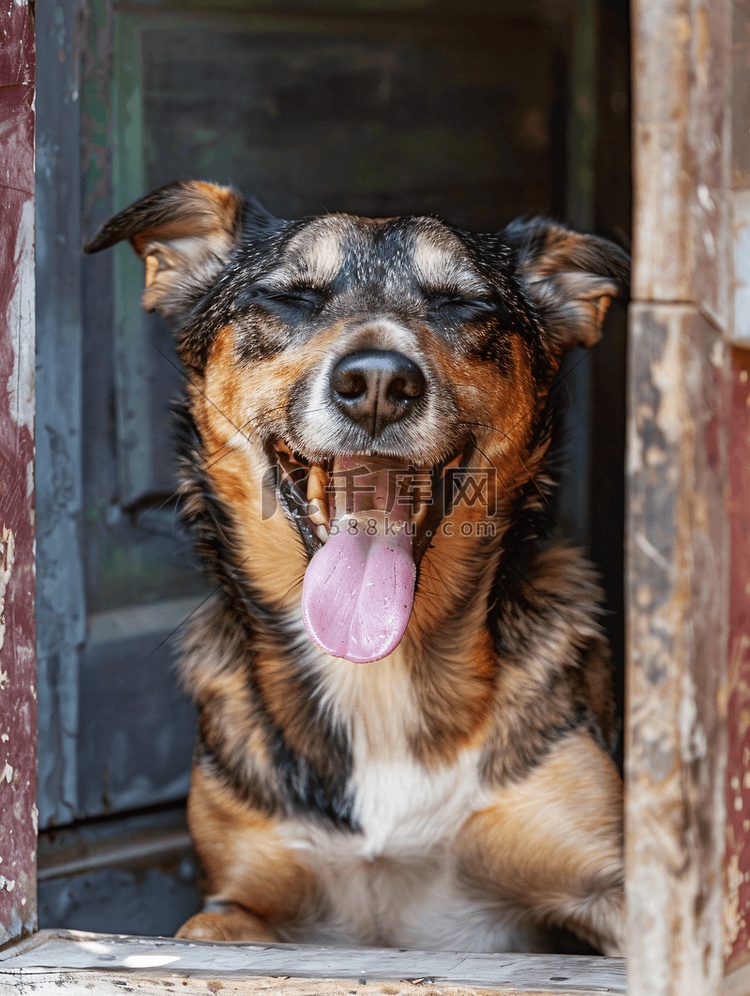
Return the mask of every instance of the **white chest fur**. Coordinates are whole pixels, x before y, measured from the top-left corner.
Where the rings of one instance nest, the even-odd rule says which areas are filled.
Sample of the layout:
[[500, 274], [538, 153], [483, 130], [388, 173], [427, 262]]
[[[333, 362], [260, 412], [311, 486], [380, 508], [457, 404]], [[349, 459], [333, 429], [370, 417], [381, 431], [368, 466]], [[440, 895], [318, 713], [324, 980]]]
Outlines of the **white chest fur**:
[[475, 751], [464, 751], [453, 765], [431, 770], [405, 755], [391, 760], [368, 757], [368, 750], [356, 749], [352, 784], [354, 800], [353, 816], [363, 831], [353, 837], [352, 844], [359, 857], [373, 861], [381, 857], [409, 860], [415, 857], [445, 852], [459, 828], [481, 802], [476, 770], [478, 758]]
[[396, 654], [371, 666], [326, 659], [323, 707], [348, 728], [353, 760], [349, 789], [357, 831], [333, 831], [304, 820], [288, 820], [281, 829], [286, 843], [313, 872], [325, 896], [318, 916], [288, 933], [288, 940], [321, 943], [384, 945], [428, 949], [491, 951], [526, 948], [525, 938], [503, 927], [495, 903], [469, 894], [459, 879], [455, 842], [459, 830], [472, 813], [488, 803], [478, 777], [478, 752], [473, 749], [462, 750], [452, 764], [431, 768], [415, 759], [408, 746], [408, 731], [415, 728], [417, 706], [414, 691]]
[[484, 801], [476, 777], [476, 752], [466, 751], [455, 764], [432, 772], [411, 760], [369, 762], [355, 751], [354, 813], [360, 832], [330, 832], [295, 820], [284, 824], [284, 837], [300, 859], [312, 869], [325, 897], [319, 916], [287, 933], [290, 941], [473, 951], [525, 950], [530, 946], [524, 935], [505, 927], [492, 900], [470, 895], [459, 880], [455, 838], [462, 824]]

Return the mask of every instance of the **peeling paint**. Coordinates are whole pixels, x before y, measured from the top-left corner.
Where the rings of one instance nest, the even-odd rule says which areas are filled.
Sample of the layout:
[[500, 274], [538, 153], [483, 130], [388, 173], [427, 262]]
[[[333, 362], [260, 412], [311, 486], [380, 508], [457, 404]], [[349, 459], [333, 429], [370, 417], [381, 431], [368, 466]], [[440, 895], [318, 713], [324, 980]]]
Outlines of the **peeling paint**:
[[23, 318], [33, 313], [34, 303], [33, 247], [34, 227], [34, 203], [30, 200], [23, 205], [21, 220], [17, 234], [13, 263], [17, 276], [16, 287], [8, 311], [8, 324], [12, 331], [13, 367], [7, 382], [11, 417], [16, 425], [24, 427], [33, 433], [34, 421], [34, 343], [33, 328], [29, 329]]
[[658, 566], [669, 575], [674, 575], [675, 571], [674, 565], [667, 561], [647, 538], [644, 534], [639, 532], [635, 535], [634, 539], [639, 548]]
[[680, 702], [678, 712], [678, 721], [682, 758], [683, 764], [690, 765], [695, 761], [704, 758], [707, 752], [707, 740], [705, 731], [700, 723], [697, 704], [698, 690], [690, 674], [686, 673], [682, 675]]
[[0, 188], [3, 224], [0, 228], [0, 311], [0, 497], [0, 693], [2, 697], [3, 745], [12, 744], [12, 759], [8, 759], [6, 745], [0, 758], [0, 808], [3, 817], [0, 829], [0, 848], [4, 873], [0, 878], [0, 945], [36, 927], [35, 863], [31, 854], [37, 842], [29, 812], [36, 793], [36, 706], [28, 690], [35, 673], [33, 486], [34, 424], [34, 36], [28, 2], [17, 0], [3, 12], [3, 44], [0, 48], [0, 118], [3, 122], [3, 171]]
[[734, 198], [734, 285], [735, 339], [745, 345], [750, 344], [750, 189], [735, 191]]
[[[3, 526], [0, 535], [0, 651], [3, 647], [5, 635], [5, 596], [10, 580], [15, 558], [15, 541], [14, 532]], [[4, 688], [3, 674], [0, 669], [0, 688]], [[7, 683], [8, 677], [6, 672], [4, 678]]]
[[652, 358], [650, 366], [652, 382], [658, 393], [659, 402], [655, 417], [656, 423], [667, 441], [673, 445], [679, 442], [681, 429], [680, 394], [681, 385], [678, 381], [681, 368], [679, 352], [680, 347], [678, 327], [673, 322], [668, 328], [668, 333], [665, 338], [663, 351], [660, 356]]
[[747, 351], [735, 350], [732, 357], [733, 399], [730, 445], [730, 498], [732, 539], [730, 561], [730, 590], [727, 691], [728, 764], [726, 784], [727, 816], [725, 866], [724, 951], [727, 970], [735, 970], [750, 961], [750, 821], [748, 817], [748, 799], [742, 794], [750, 789], [750, 653], [750, 587], [747, 580], [750, 576], [750, 552], [747, 541], [750, 530], [750, 409], [745, 405], [750, 358]]
[[739, 898], [740, 888], [744, 882], [744, 876], [739, 869], [739, 859], [737, 854], [732, 854], [725, 868], [725, 900], [723, 914], [724, 944], [724, 954], [725, 962], [729, 962], [732, 956], [735, 944], [742, 928], [746, 925], [739, 912]]

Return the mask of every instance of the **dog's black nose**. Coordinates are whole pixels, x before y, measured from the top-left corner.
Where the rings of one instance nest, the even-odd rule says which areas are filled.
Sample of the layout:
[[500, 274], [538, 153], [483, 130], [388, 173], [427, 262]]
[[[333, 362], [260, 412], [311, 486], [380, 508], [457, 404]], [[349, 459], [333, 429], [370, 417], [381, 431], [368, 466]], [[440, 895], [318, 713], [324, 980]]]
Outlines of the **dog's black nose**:
[[330, 380], [332, 395], [335, 404], [353, 420], [369, 430], [373, 436], [378, 435], [385, 427], [401, 418], [410, 411], [424, 394], [426, 385], [425, 378], [419, 367], [407, 357], [397, 352], [373, 349], [354, 352], [343, 356], [333, 369]]

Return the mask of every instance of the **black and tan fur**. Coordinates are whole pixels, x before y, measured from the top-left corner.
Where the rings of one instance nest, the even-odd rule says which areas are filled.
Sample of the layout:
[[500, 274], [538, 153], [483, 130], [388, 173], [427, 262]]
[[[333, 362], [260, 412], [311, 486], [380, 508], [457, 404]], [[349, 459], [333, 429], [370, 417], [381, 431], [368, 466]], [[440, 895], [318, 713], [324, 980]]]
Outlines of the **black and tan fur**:
[[[367, 219], [335, 214], [293, 222], [279, 221], [227, 188], [182, 181], [163, 188], [114, 217], [86, 247], [93, 253], [127, 237], [146, 264], [145, 308], [161, 312], [175, 326], [188, 386], [178, 413], [183, 512], [219, 590], [190, 622], [181, 665], [184, 683], [200, 707], [200, 724], [189, 804], [190, 827], [205, 874], [205, 909], [181, 928], [182, 937], [244, 941], [302, 940], [461, 950], [539, 950], [550, 928], [565, 928], [608, 954], [623, 951], [622, 803], [620, 778], [608, 753], [614, 734], [608, 651], [599, 624], [601, 594], [591, 568], [575, 549], [550, 541], [557, 410], [554, 376], [567, 349], [597, 342], [607, 305], [627, 281], [627, 258], [613, 245], [540, 219], [514, 224], [499, 234], [471, 235], [432, 218]], [[360, 664], [327, 655], [310, 640], [300, 618], [301, 579], [320, 542], [305, 512], [306, 473], [345, 454], [385, 458], [431, 471], [431, 500], [414, 542], [417, 578], [412, 615], [399, 645], [382, 660]], [[418, 382], [354, 419], [329, 384], [341, 357], [363, 354], [406, 358]], [[446, 467], [494, 468], [497, 500], [471, 505], [446, 496]]]

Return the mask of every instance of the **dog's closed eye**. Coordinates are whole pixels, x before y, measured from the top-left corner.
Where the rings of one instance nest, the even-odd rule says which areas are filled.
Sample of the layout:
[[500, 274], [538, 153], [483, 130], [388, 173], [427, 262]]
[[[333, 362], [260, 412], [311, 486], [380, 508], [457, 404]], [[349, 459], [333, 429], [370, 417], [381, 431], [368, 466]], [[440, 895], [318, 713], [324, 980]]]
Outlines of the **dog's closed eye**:
[[264, 286], [253, 286], [248, 288], [241, 293], [237, 302], [240, 307], [251, 304], [272, 304], [310, 311], [317, 310], [326, 302], [328, 295], [323, 289], [300, 285], [283, 289]]
[[452, 312], [461, 314], [461, 317], [469, 317], [470, 312], [485, 312], [494, 310], [495, 306], [494, 302], [490, 299], [469, 298], [459, 295], [447, 293], [448, 294], [432, 294], [429, 298], [429, 307], [431, 311], [446, 313]]

